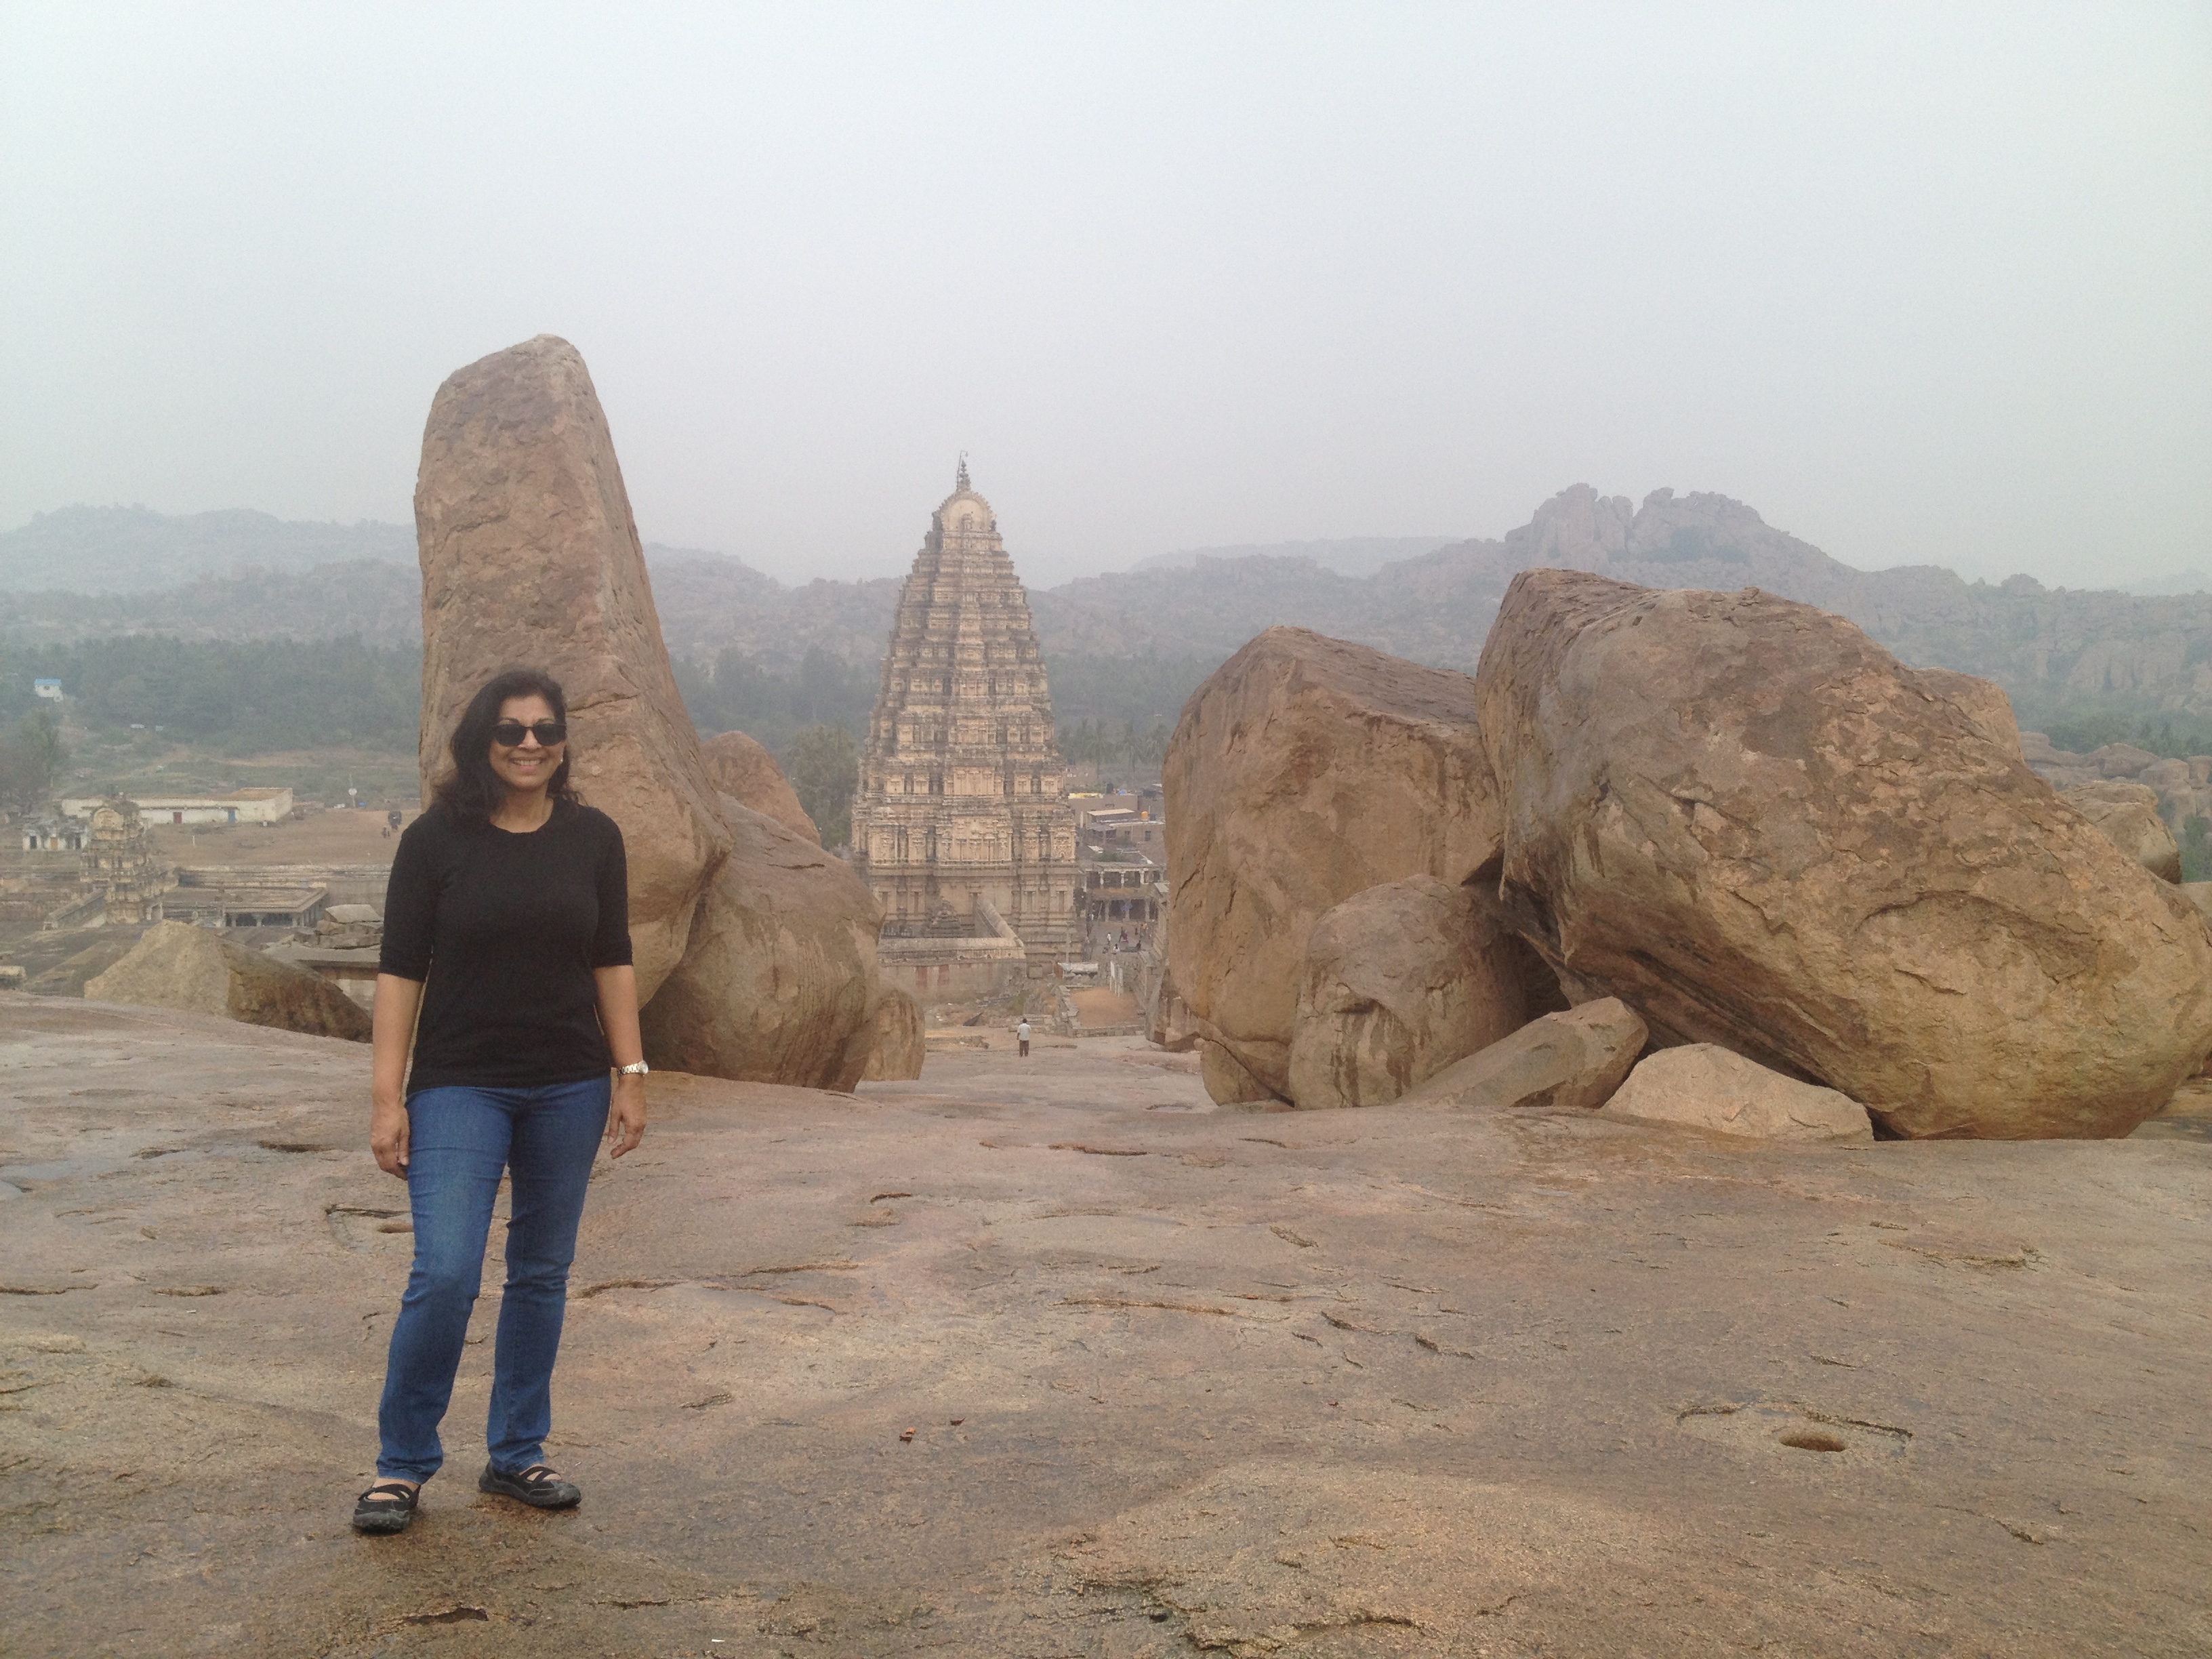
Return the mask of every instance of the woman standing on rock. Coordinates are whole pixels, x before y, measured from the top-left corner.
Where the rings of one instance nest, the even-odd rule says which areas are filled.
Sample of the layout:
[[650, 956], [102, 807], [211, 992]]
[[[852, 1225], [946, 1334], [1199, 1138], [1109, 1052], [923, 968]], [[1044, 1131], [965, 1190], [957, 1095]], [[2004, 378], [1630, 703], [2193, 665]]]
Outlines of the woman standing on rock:
[[359, 1498], [352, 1524], [364, 1533], [404, 1531], [443, 1455], [439, 1436], [480, 1283], [492, 1212], [503, 1172], [511, 1176], [511, 1209], [481, 1490], [550, 1510], [574, 1506], [582, 1494], [542, 1462], [568, 1280], [589, 1176], [603, 1132], [617, 1158], [637, 1146], [644, 1133], [643, 1063], [628, 920], [625, 853], [617, 824], [579, 800], [568, 783], [565, 696], [544, 672], [515, 668], [495, 677], [471, 699], [451, 739], [453, 766], [429, 808], [403, 832], [390, 880], [374, 1007], [371, 1146], [380, 1168], [409, 1182], [416, 1256], [390, 1342], [376, 1480]]

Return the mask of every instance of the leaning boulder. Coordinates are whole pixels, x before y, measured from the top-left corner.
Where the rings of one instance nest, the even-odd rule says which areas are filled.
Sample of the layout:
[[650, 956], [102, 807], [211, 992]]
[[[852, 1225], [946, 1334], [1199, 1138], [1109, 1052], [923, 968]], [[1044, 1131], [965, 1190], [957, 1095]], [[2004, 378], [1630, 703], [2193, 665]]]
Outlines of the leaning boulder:
[[702, 741], [701, 752], [707, 773], [717, 791], [774, 818], [819, 845], [820, 834], [772, 755], [762, 744], [743, 732], [729, 731]]
[[2081, 783], [2061, 791], [2061, 798], [2095, 826], [2124, 853], [2162, 880], [2179, 884], [2183, 876], [2179, 845], [2160, 813], [2158, 795], [2153, 788], [2140, 783], [2113, 780]]
[[1731, 1135], [1787, 1141], [1870, 1144], [1874, 1136], [1867, 1111], [1840, 1092], [1782, 1075], [1714, 1044], [1695, 1044], [1661, 1050], [1639, 1062], [1601, 1111], [1607, 1117], [1667, 1123]]
[[1591, 1110], [1606, 1103], [1635, 1066], [1649, 1036], [1644, 1022], [1620, 1000], [1609, 997], [1536, 1018], [1504, 1038], [1437, 1073], [1401, 1098], [1401, 1104], [1491, 1109], [1519, 1108]]
[[720, 806], [735, 844], [698, 908], [684, 957], [641, 1015], [646, 1056], [654, 1066], [731, 1079], [850, 1091], [866, 1073], [877, 1037], [878, 904], [848, 866], [769, 816], [722, 796]]
[[152, 927], [119, 962], [85, 982], [84, 994], [90, 999], [212, 1014], [251, 1024], [367, 1042], [371, 1036], [371, 1016], [330, 980], [246, 949], [210, 930], [170, 921]]
[[1197, 1030], [1227, 1050], [1270, 1095], [1287, 1094], [1301, 966], [1315, 922], [1333, 906], [1376, 884], [1425, 873], [1455, 887], [1498, 851], [1501, 812], [1474, 718], [1474, 684], [1465, 675], [1410, 663], [1302, 629], [1276, 627], [1255, 638], [1211, 677], [1186, 703], [1164, 768], [1170, 879], [1169, 962]]
[[863, 1081], [913, 1080], [921, 1078], [926, 1054], [924, 1026], [921, 1006], [910, 994], [896, 988], [885, 988], [878, 998], [873, 1015], [874, 1036]]
[[1234, 1053], [1219, 1042], [1200, 1039], [1198, 1044], [1200, 1059], [1200, 1079], [1211, 1099], [1219, 1105], [1280, 1105], [1283, 1101], [1242, 1065]]
[[1533, 569], [1514, 579], [1477, 671], [1482, 728], [1509, 810], [1498, 896], [1577, 1000], [1615, 994], [1642, 1015], [1662, 1045], [1705, 1041], [1840, 1090], [1900, 1135], [2122, 1136], [2160, 1105], [2212, 1048], [2212, 939], [2187, 900], [2144, 871], [2054, 794], [2011, 750], [1843, 618], [1760, 592], [1656, 592], [1581, 573]]
[[582, 358], [566, 341], [543, 335], [457, 370], [436, 392], [425, 431], [415, 503], [423, 587], [423, 688], [420, 758], [425, 796], [449, 764], [446, 746], [464, 706], [489, 678], [515, 663], [544, 668], [563, 685], [571, 720], [572, 780], [590, 804], [611, 815], [623, 831], [629, 868], [630, 927], [641, 1000], [650, 1000], [683, 954], [700, 897], [732, 844], [673, 677], [609, 428]]
[[1311, 930], [1301, 975], [1289, 1067], [1287, 1097], [1302, 1109], [1372, 1106], [1393, 1101], [1438, 1070], [1504, 1037], [1527, 1020], [1519, 939], [1499, 929], [1492, 914], [1468, 889], [1420, 874], [1367, 889], [1325, 911]]

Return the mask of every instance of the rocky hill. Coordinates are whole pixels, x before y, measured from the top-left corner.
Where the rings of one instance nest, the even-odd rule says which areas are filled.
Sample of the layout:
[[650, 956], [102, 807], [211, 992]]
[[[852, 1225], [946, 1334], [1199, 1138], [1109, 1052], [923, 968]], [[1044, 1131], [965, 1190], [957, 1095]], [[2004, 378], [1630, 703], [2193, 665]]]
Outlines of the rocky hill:
[[[2029, 577], [1972, 584], [1937, 566], [1860, 571], [1764, 521], [1752, 507], [1717, 494], [1655, 491], [1640, 504], [1579, 484], [1560, 493], [1504, 538], [1460, 541], [1363, 575], [1343, 574], [1308, 556], [1206, 554], [1031, 592], [1043, 647], [1056, 657], [1223, 659], [1269, 624], [1303, 625], [1430, 664], [1471, 669], [1511, 576], [1536, 565], [1590, 570], [1643, 585], [1723, 589], [1757, 586], [1847, 615], [1909, 661], [1979, 674], [2005, 686], [2032, 724], [2090, 703], [2187, 718], [2212, 718], [2212, 592], [2154, 596], [2047, 588]], [[360, 636], [397, 644], [420, 637], [411, 534], [401, 526], [288, 525], [259, 514], [211, 514], [179, 520], [132, 509], [71, 507], [0, 538], [0, 630], [19, 639], [61, 641], [104, 633], [165, 632], [187, 638]], [[902, 578], [786, 585], [728, 556], [654, 544], [646, 552], [672, 651], [705, 662], [731, 647], [771, 665], [794, 665], [812, 646], [863, 665], [879, 657]], [[155, 549], [143, 567], [125, 565], [140, 546]]]
[[291, 574], [340, 562], [371, 560], [415, 565], [414, 527], [365, 520], [353, 525], [283, 520], [255, 510], [233, 509], [185, 515], [162, 514], [141, 507], [78, 505], [34, 516], [28, 524], [0, 535], [0, 589], [12, 593], [54, 591], [98, 595], [145, 593], [207, 578], [232, 576], [250, 570]]

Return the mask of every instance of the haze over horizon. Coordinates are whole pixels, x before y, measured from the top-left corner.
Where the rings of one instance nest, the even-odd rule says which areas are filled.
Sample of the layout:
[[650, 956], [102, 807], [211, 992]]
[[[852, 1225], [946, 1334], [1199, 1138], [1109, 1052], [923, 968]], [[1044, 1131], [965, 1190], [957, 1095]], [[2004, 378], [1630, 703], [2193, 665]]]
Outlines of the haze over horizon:
[[0, 21], [0, 527], [81, 501], [406, 523], [423, 415], [453, 368], [543, 331], [574, 341], [593, 369], [647, 539], [729, 552], [787, 581], [902, 573], [964, 448], [1026, 580], [1047, 586], [1183, 549], [1332, 538], [1499, 536], [1574, 481], [1610, 494], [1717, 490], [1855, 567], [1922, 563], [2077, 587], [2127, 585], [2212, 562], [2212, 14], [2189, 5], [1953, 7], [1922, 15], [1858, 8], [1308, 6], [538, 9], [15, 6]]

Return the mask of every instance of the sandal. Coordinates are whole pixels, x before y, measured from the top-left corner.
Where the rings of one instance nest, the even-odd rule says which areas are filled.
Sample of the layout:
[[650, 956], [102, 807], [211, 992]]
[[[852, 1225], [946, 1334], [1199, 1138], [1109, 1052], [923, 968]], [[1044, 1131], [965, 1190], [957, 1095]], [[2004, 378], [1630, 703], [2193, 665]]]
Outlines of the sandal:
[[488, 1462], [478, 1481], [479, 1492], [512, 1498], [536, 1508], [552, 1510], [572, 1508], [581, 1503], [581, 1489], [559, 1477], [552, 1469], [540, 1463], [514, 1474], [503, 1473]]
[[352, 1517], [352, 1527], [360, 1533], [376, 1534], [397, 1534], [408, 1528], [420, 1497], [420, 1487], [398, 1480], [380, 1480], [361, 1494]]

